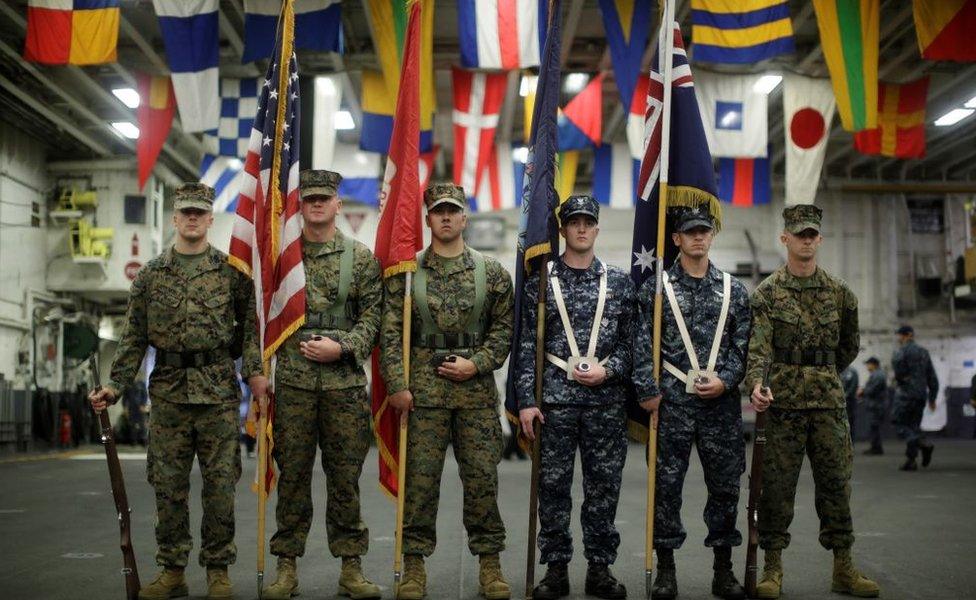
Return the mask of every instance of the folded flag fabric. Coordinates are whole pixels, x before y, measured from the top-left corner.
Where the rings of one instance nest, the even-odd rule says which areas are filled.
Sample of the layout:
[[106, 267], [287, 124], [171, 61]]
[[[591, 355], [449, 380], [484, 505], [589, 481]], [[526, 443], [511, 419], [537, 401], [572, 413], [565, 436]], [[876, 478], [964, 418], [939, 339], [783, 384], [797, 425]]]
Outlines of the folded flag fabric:
[[138, 187], [141, 192], [153, 168], [170, 131], [175, 110], [175, 98], [169, 76], [155, 77], [139, 73], [137, 77], [138, 92], [141, 100], [137, 112], [139, 135], [137, 142]]
[[812, 204], [815, 200], [825, 153], [830, 125], [834, 114], [836, 103], [828, 80], [809, 78], [797, 75], [785, 75], [783, 104], [786, 154], [785, 179], [785, 201], [786, 205], [801, 204]]
[[649, 77], [642, 74], [636, 81], [633, 95], [630, 104], [626, 131], [628, 143], [632, 158], [640, 160], [643, 155], [644, 150], [645, 134], [644, 129], [647, 104]]
[[692, 38], [694, 42], [691, 53], [696, 61], [717, 63], [750, 64], [795, 51], [788, 0], [692, 0]]
[[913, 9], [919, 47], [923, 59], [932, 60], [947, 60], [963, 62], [976, 61], [976, 38], [973, 34], [976, 29], [976, 0], [913, 0]]
[[767, 158], [719, 158], [718, 195], [719, 199], [734, 206], [751, 206], [769, 204], [771, 197], [770, 160], [767, 152]]
[[479, 185], [477, 194], [470, 202], [473, 210], [479, 212], [495, 211], [516, 207], [515, 181], [516, 169], [516, 163], [513, 159], [511, 145], [506, 141], [499, 141], [492, 146], [488, 155], [488, 161]]
[[875, 128], [877, 124], [877, 106], [880, 0], [813, 0], [820, 34], [821, 44], [830, 75], [843, 128], [852, 132]]
[[153, 0], [165, 48], [183, 130], [187, 132], [199, 132], [218, 128], [220, 110], [218, 91], [219, 35], [218, 20], [218, 0]]
[[878, 100], [878, 128], [857, 132], [854, 136], [855, 147], [859, 152], [869, 155], [880, 155], [898, 158], [918, 158], [924, 156], [926, 147], [925, 126], [926, 104], [929, 81], [928, 76], [905, 84], [882, 84], [879, 89]]
[[602, 140], [602, 88], [603, 74], [600, 73], [593, 77], [583, 90], [572, 99], [560, 113], [558, 117], [558, 150], [562, 152], [570, 150], [578, 150], [600, 145]]
[[24, 53], [25, 60], [46, 64], [63, 64], [87, 65], [116, 62], [120, 15], [120, 0], [29, 0], [27, 8], [27, 31]]
[[642, 58], [648, 41], [653, 12], [652, 0], [600, 0], [599, 4], [607, 40], [610, 51], [615, 80], [622, 101], [626, 106], [631, 102], [637, 80], [640, 75]]
[[206, 152], [216, 155], [239, 158], [243, 160], [247, 154], [251, 132], [257, 110], [260, 79], [240, 79], [222, 78], [220, 82], [220, 115], [218, 129], [204, 133], [203, 140]]
[[[341, 53], [343, 49], [343, 36], [340, 0], [302, 0], [295, 3], [295, 47], [302, 49]], [[244, 49], [242, 59], [243, 63], [269, 58], [274, 48], [277, 23], [282, 0], [245, 0], [244, 37]]]
[[465, 70], [454, 67], [452, 71], [453, 97], [453, 111], [452, 118], [454, 133], [453, 182], [462, 187], [469, 198], [476, 195], [494, 145], [495, 132], [508, 83], [508, 74]]
[[459, 42], [462, 67], [475, 69], [512, 70], [539, 66], [540, 49], [544, 44], [548, 0], [457, 0]]
[[224, 156], [219, 156], [211, 154], [204, 154], [201, 163], [199, 181], [215, 189], [215, 198], [213, 205], [213, 212], [236, 212], [237, 205], [241, 187], [241, 181], [240, 174], [243, 169], [243, 164], [240, 159]]
[[762, 75], [727, 75], [700, 71], [696, 77], [697, 97], [710, 152], [713, 157], [765, 157], [767, 150], [767, 94], [754, 91], [753, 87]]
[[632, 158], [629, 145], [622, 143], [606, 144], [594, 150], [594, 158], [592, 192], [597, 201], [612, 208], [632, 208], [638, 199], [637, 190], [637, 183], [639, 175], [640, 161]]

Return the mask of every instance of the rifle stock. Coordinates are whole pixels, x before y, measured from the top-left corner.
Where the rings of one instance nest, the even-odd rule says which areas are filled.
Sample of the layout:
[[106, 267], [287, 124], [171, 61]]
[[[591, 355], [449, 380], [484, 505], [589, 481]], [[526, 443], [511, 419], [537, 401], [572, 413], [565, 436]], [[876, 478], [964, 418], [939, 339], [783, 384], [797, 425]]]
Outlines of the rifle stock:
[[[762, 467], [766, 440], [765, 431], [767, 411], [757, 412], [755, 427], [755, 433], [749, 478], [749, 493], [747, 506], [748, 539], [744, 585], [747, 596], [751, 598], [757, 598], [758, 560], [758, 515], [759, 503], [762, 491]], [[769, 394], [768, 368], [763, 377], [763, 392]]]

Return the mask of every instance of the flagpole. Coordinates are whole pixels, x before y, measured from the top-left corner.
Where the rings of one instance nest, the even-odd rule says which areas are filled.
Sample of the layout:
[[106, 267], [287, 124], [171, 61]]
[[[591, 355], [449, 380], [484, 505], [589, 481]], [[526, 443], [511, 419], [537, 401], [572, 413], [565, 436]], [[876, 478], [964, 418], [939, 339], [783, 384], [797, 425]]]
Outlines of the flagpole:
[[[407, 443], [409, 412], [403, 412], [400, 416], [398, 439], [397, 507], [396, 518], [394, 565], [394, 598], [399, 598], [399, 588], [402, 576], [403, 542], [403, 527], [406, 484]], [[412, 318], [412, 272], [408, 271], [405, 274], [405, 282], [403, 312], [402, 345], [402, 360], [406, 389], [409, 389], [410, 375], [410, 361]]]
[[257, 580], [258, 598], [262, 598], [265, 562], [265, 535], [267, 492], [267, 476], [268, 454], [267, 434], [268, 418], [268, 398], [266, 394], [258, 399], [259, 409], [258, 440], [258, 511], [257, 534]]
[[[533, 424], [534, 438], [532, 445], [532, 461], [530, 485], [528, 543], [527, 548], [526, 569], [525, 598], [529, 599], [533, 598], [538, 512], [538, 493], [540, 464], [541, 424], [537, 419]], [[537, 308], [535, 372], [535, 393], [536, 407], [543, 408], [543, 375], [545, 356], [545, 337], [546, 299], [548, 287], [548, 255], [543, 255], [539, 260], [541, 264]]]
[[[660, 385], [661, 367], [661, 333], [663, 302], [663, 281], [665, 240], [669, 163], [674, 32], [674, 0], [665, 0], [661, 31], [664, 35], [664, 51], [661, 59], [663, 78], [662, 129], [656, 250], [655, 291], [653, 319], [653, 377]], [[651, 598], [653, 583], [653, 534], [654, 528], [658, 414], [655, 410], [649, 416], [648, 428], [646, 534], [645, 543], [645, 598]]]

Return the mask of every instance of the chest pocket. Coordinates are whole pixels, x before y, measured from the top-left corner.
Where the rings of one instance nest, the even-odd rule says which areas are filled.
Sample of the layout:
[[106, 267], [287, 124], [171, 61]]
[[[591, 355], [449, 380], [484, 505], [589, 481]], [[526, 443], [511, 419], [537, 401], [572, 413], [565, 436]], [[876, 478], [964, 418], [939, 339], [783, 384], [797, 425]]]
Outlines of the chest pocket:
[[790, 310], [776, 309], [771, 312], [770, 316], [773, 332], [773, 345], [777, 348], [786, 348], [799, 347], [804, 340], [800, 340], [799, 321], [799, 314]]

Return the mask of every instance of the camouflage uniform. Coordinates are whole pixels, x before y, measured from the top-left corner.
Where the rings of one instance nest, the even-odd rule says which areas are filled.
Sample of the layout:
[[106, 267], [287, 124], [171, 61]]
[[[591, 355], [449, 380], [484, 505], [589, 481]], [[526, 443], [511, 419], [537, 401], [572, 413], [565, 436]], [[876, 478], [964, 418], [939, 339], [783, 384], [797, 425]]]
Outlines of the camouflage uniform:
[[[379, 264], [368, 248], [337, 230], [332, 241], [319, 244], [303, 242], [303, 261], [306, 277], [306, 324], [281, 345], [277, 353], [274, 457], [280, 469], [276, 515], [278, 529], [270, 542], [271, 554], [292, 557], [303, 556], [313, 513], [311, 491], [312, 473], [317, 447], [322, 449], [322, 464], [327, 486], [326, 523], [330, 552], [337, 557], [361, 556], [367, 552], [369, 536], [360, 514], [359, 479], [370, 442], [371, 430], [364, 364], [376, 342], [382, 310], [382, 287]], [[300, 342], [312, 333], [332, 338], [343, 347], [343, 356], [332, 363], [318, 363], [305, 358], [300, 351]], [[334, 195], [341, 177], [337, 173], [316, 170], [301, 172], [302, 197], [324, 190], [327, 195]], [[339, 293], [340, 268], [345, 252], [353, 252], [347, 300], [344, 307], [333, 307]], [[345, 323], [322, 322], [321, 318], [331, 307], [346, 315]]]
[[892, 362], [896, 387], [892, 410], [892, 420], [899, 438], [906, 441], [906, 456], [913, 460], [917, 455], [920, 447], [927, 447], [931, 445], [926, 439], [920, 427], [926, 403], [935, 401], [939, 390], [939, 383], [928, 351], [920, 346], [914, 340], [910, 340], [894, 352]]
[[871, 448], [880, 450], [882, 448], [881, 429], [884, 419], [887, 395], [886, 373], [878, 366], [869, 376], [863, 388], [863, 400], [870, 419], [870, 430]]
[[[156, 347], [156, 363], [148, 385], [152, 406], [147, 461], [148, 480], [155, 490], [157, 510], [157, 563], [169, 567], [186, 567], [192, 543], [189, 525], [189, 477], [195, 455], [198, 459], [203, 479], [202, 545], [199, 560], [201, 566], [222, 566], [235, 563], [234, 524], [234, 494], [241, 472], [238, 413], [240, 392], [233, 359], [240, 355], [246, 334], [254, 330], [254, 295], [251, 280], [228, 264], [226, 255], [211, 247], [202, 255], [181, 258], [172, 248], [147, 263], [138, 273], [130, 291], [126, 324], [111, 371], [110, 387], [119, 392], [133, 382], [148, 346]], [[214, 191], [202, 184], [183, 184], [176, 191], [175, 209], [189, 208], [210, 210]], [[244, 352], [243, 372], [250, 376], [262, 371], [257, 353]]]
[[[446, 349], [421, 346], [418, 331], [422, 319], [416, 298], [413, 304], [409, 388], [404, 383], [402, 342], [404, 277], [386, 278], [381, 334], [381, 371], [390, 396], [408, 388], [413, 394], [414, 409], [409, 415], [403, 536], [403, 554], [429, 556], [436, 546], [436, 520], [441, 478], [447, 445], [453, 446], [464, 493], [463, 522], [469, 537], [468, 547], [473, 555], [494, 555], [504, 549], [505, 529], [497, 506], [497, 465], [501, 458], [502, 434], [497, 411], [498, 397], [493, 374], [506, 360], [513, 331], [513, 288], [510, 274], [494, 258], [484, 257], [486, 273], [486, 293], [483, 310], [484, 326], [480, 344], [474, 347]], [[426, 296], [433, 323], [446, 335], [462, 332], [476, 301], [474, 251], [466, 247], [460, 257], [444, 258], [427, 248], [417, 267], [426, 270], [427, 281]], [[477, 374], [465, 382], [454, 382], [439, 376], [433, 363], [435, 355], [457, 354], [469, 358], [477, 368]], [[464, 205], [463, 191], [448, 184], [434, 184], [424, 195], [429, 209], [433, 199], [444, 193], [459, 195], [458, 206]], [[444, 192], [444, 186], [456, 190]]]
[[[681, 522], [682, 489], [693, 442], [697, 448], [704, 471], [708, 495], [703, 517], [709, 530], [704, 544], [709, 547], [739, 546], [742, 538], [736, 527], [740, 477], [745, 468], [745, 448], [743, 438], [739, 386], [745, 373], [751, 319], [748, 292], [738, 279], [732, 279], [730, 304], [715, 369], [727, 389], [721, 396], [707, 400], [685, 392], [685, 384], [665, 369], [661, 370], [662, 390], [653, 379], [652, 333], [655, 279], [652, 275], [642, 286], [638, 296], [640, 307], [634, 349], [634, 383], [638, 398], [647, 399], [663, 393], [659, 414], [654, 539], [655, 548], [679, 549], [687, 536]], [[700, 279], [687, 275], [678, 259], [667, 272], [701, 367], [705, 368], [718, 324], [722, 303], [723, 273], [710, 263], [707, 275]], [[662, 329], [662, 358], [686, 374], [692, 367], [669, 302], [664, 301]]]
[[[567, 378], [567, 372], [547, 359], [543, 373], [543, 405], [541, 409], [545, 419], [540, 441], [539, 506], [540, 530], [538, 536], [541, 564], [569, 563], [573, 553], [570, 520], [572, 509], [572, 484], [576, 452], [578, 447], [582, 464], [584, 498], [580, 517], [583, 531], [584, 555], [590, 564], [607, 565], [615, 563], [620, 537], [614, 524], [627, 449], [626, 430], [625, 387], [631, 372], [631, 333], [636, 309], [634, 284], [627, 273], [596, 258], [585, 271], [570, 268], [560, 259], [551, 263], [546, 301], [545, 352], [564, 360], [572, 354], [554, 296], [552, 279], [558, 280], [570, 322], [581, 353], [586, 351], [595, 316], [601, 275], [607, 275], [607, 292], [595, 353], [601, 361], [605, 359], [606, 379], [602, 385], [591, 387]], [[535, 334], [521, 336], [518, 352], [515, 389], [519, 410], [535, 406]], [[539, 272], [526, 278], [521, 328], [523, 332], [535, 332], [538, 312]], [[563, 216], [576, 199], [572, 198], [563, 204]], [[598, 211], [598, 205], [593, 201], [593, 210]]]
[[[853, 544], [854, 536], [849, 504], [852, 450], [843, 389], [838, 374], [853, 361], [859, 350], [857, 298], [845, 283], [820, 268], [810, 277], [794, 277], [784, 265], [762, 282], [753, 295], [753, 331], [750, 343], [746, 381], [750, 390], [762, 382], [767, 369], [774, 399], [768, 411], [763, 469], [763, 489], [759, 510], [759, 543], [764, 550], [780, 550], [788, 546], [790, 539], [788, 529], [792, 520], [796, 485], [804, 455], [809, 455], [815, 483], [815, 507], [820, 520], [819, 542], [827, 549], [847, 549]], [[819, 231], [820, 209], [810, 205], [797, 205], [784, 210], [787, 229], [795, 233], [811, 227]]]

